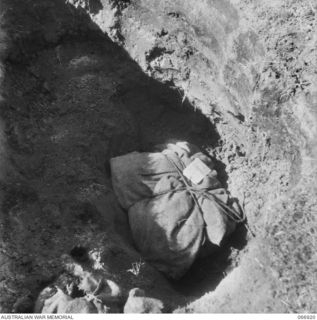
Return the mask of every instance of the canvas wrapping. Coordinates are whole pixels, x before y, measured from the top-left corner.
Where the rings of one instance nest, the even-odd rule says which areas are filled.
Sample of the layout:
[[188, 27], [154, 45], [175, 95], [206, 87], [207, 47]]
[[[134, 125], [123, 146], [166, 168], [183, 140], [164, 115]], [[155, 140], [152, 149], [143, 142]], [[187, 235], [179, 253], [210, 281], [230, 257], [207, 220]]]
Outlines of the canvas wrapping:
[[[158, 148], [159, 152], [147, 153], [133, 152], [126, 155], [110, 159], [113, 187], [116, 195], [122, 207], [128, 211], [129, 221], [133, 239], [137, 248], [145, 259], [170, 278], [177, 279], [184, 275], [193, 263], [203, 244], [207, 241], [215, 245], [220, 246], [223, 239], [235, 229], [236, 223], [229, 218], [224, 207], [218, 203], [228, 204], [229, 196], [227, 192], [221, 185], [217, 179], [217, 174], [213, 167], [212, 161], [195, 147], [188, 144], [169, 144]], [[212, 169], [208, 175], [197, 185], [184, 177], [182, 171], [196, 158], [200, 159]]]

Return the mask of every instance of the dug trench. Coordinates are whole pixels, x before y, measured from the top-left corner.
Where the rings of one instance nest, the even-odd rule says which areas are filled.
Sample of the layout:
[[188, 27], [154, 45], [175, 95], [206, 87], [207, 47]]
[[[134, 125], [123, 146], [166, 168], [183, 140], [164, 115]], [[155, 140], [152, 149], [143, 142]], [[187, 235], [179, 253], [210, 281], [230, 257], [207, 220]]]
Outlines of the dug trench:
[[[220, 281], [227, 266], [228, 247], [216, 259], [210, 258], [196, 263], [186, 278], [172, 288], [152, 267], [144, 264], [137, 275], [132, 272], [133, 264], [143, 260], [133, 248], [127, 218], [118, 210], [111, 187], [109, 158], [135, 151], [147, 151], [157, 144], [173, 139], [192, 142], [204, 149], [210, 149], [217, 145], [218, 135], [208, 120], [181, 97], [180, 93], [146, 76], [123, 50], [98, 31], [87, 32], [83, 35], [65, 37], [52, 47], [32, 48], [32, 39], [28, 39], [31, 52], [19, 52], [19, 58], [9, 54], [6, 65], [6, 76], [4, 86], [5, 99], [3, 112], [7, 142], [8, 159], [12, 170], [7, 179], [2, 181], [3, 199], [2, 207], [3, 249], [9, 258], [5, 283], [1, 297], [3, 311], [29, 312], [33, 310], [35, 299], [44, 286], [56, 282], [65, 287], [69, 278], [60, 276], [66, 272], [63, 260], [67, 254], [80, 264], [82, 257], [89, 254], [100, 259], [101, 268], [94, 271], [116, 282], [125, 291], [137, 287], [144, 289], [148, 296], [156, 297], [165, 302], [172, 301], [171, 309], [181, 305], [211, 289]], [[219, 172], [225, 173], [220, 165]]]
[[[141, 257], [133, 245], [126, 213], [120, 208], [112, 191], [109, 158], [135, 151], [149, 151], [157, 144], [173, 139], [194, 143], [215, 159], [219, 178], [225, 187], [238, 192], [241, 205], [249, 204], [251, 230], [257, 235], [259, 215], [266, 202], [286, 190], [299, 171], [298, 150], [292, 145], [281, 155], [275, 150], [269, 151], [271, 140], [257, 128], [252, 130], [245, 123], [241, 114], [228, 120], [206, 115], [187, 99], [182, 88], [147, 75], [122, 47], [109, 38], [81, 7], [77, 8], [58, 0], [52, 5], [45, 1], [24, 2], [9, 1], [5, 27], [9, 46], [5, 53], [1, 108], [2, 125], [1, 196], [1, 293], [0, 298], [1, 312], [33, 312], [36, 299], [40, 291], [48, 285], [56, 284], [65, 290], [73, 280], [69, 267], [76, 265], [94, 274], [96, 278], [115, 281], [126, 295], [134, 287], [143, 288], [147, 296], [161, 299], [168, 313], [184, 307], [213, 291], [230, 272], [240, 264], [241, 255], [251, 250], [256, 241], [244, 225], [240, 226], [216, 254], [196, 261], [186, 276], [177, 282], [167, 280]], [[250, 185], [244, 184], [255, 180], [257, 169], [266, 188], [262, 193], [250, 194]], [[233, 131], [243, 132], [244, 149], [230, 140]], [[270, 190], [272, 183], [281, 176], [278, 189]], [[271, 179], [266, 176], [273, 172], [279, 172], [278, 176]], [[263, 137], [260, 147], [255, 141], [259, 136]], [[293, 157], [292, 168], [289, 167], [288, 157]], [[244, 150], [258, 146], [256, 152]], [[222, 123], [217, 128], [211, 119]], [[268, 122], [267, 126], [274, 131], [274, 125]], [[246, 172], [251, 166], [255, 172]], [[251, 249], [246, 244], [251, 240]], [[259, 310], [257, 305], [252, 310]]]

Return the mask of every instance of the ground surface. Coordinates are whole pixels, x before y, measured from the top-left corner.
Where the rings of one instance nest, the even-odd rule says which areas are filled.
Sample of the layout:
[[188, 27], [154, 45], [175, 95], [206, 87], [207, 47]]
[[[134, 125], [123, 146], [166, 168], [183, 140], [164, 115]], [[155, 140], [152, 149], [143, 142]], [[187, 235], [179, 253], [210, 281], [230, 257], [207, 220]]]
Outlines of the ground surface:
[[[148, 295], [162, 299], [173, 310], [181, 312], [316, 312], [317, 299], [316, 262], [316, 131], [316, 4], [311, 1], [246, 1], [155, 1], [67, 1], [14, 1], [3, 2], [1, 46], [4, 67], [1, 108], [1, 230], [0, 303], [2, 312], [31, 311], [38, 292], [65, 272], [65, 258], [77, 244], [87, 249], [95, 263], [84, 267], [118, 283], [125, 292], [136, 286], [144, 288]], [[144, 264], [137, 276], [128, 271], [141, 258], [130, 244], [129, 230], [125, 214], [117, 205], [111, 189], [108, 161], [110, 157], [136, 150], [148, 150], [155, 144], [172, 138], [188, 140], [204, 148], [217, 158], [221, 180], [245, 208], [254, 237], [241, 227], [219, 255], [196, 262], [188, 275], [178, 283], [169, 283], [149, 265]]]

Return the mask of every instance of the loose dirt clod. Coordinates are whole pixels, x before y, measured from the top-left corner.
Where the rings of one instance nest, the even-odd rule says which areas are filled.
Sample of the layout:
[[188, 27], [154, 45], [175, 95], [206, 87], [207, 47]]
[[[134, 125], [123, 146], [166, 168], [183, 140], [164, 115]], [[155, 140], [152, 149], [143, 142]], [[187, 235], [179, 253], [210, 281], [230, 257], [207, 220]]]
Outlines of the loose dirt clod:
[[147, 298], [144, 291], [138, 288], [133, 288], [129, 293], [128, 299], [124, 307], [124, 313], [162, 313], [164, 306], [162, 302], [160, 300], [151, 298]]

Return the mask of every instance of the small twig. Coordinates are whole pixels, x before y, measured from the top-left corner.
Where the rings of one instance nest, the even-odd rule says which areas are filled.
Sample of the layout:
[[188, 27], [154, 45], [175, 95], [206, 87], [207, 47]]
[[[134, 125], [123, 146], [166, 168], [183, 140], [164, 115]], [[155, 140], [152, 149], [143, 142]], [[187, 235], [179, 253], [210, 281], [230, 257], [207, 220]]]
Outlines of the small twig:
[[264, 265], [256, 258], [253, 259], [258, 263], [258, 265], [262, 268], [264, 268]]
[[250, 227], [247, 220], [246, 215], [245, 205], [246, 195], [245, 197], [246, 192], [243, 192], [242, 208], [244, 214], [245, 220], [244, 225], [245, 223], [246, 228], [253, 238], [257, 237], [256, 236], [255, 234]]
[[290, 307], [292, 306], [287, 302], [282, 299], [281, 298], [281, 302], [287, 306]]
[[141, 261], [132, 263], [132, 268], [127, 270], [127, 272], [130, 272], [136, 276], [138, 276], [140, 274], [141, 268], [145, 263], [140, 259], [140, 260]]
[[247, 221], [246, 223], [245, 221], [245, 225], [247, 229], [253, 238], [257, 237], [256, 236], [255, 234], [251, 229]]

